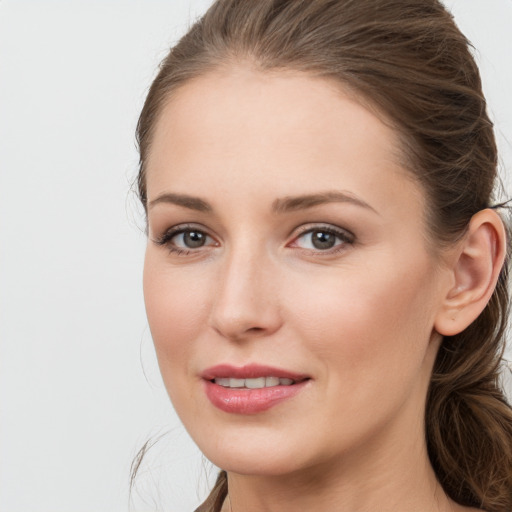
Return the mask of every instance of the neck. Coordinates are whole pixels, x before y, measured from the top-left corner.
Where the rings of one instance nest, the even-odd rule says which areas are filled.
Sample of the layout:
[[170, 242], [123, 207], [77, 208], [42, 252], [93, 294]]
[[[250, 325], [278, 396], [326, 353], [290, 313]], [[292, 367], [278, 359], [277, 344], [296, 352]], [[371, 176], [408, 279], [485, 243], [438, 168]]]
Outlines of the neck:
[[390, 429], [374, 439], [334, 460], [325, 461], [292, 474], [282, 475], [244, 475], [228, 472], [229, 498], [226, 502], [222, 512], [290, 512], [298, 510], [305, 512], [331, 512], [338, 509], [347, 512], [451, 512], [459, 509], [446, 495], [437, 481], [427, 453], [423, 425], [415, 425], [415, 435]]

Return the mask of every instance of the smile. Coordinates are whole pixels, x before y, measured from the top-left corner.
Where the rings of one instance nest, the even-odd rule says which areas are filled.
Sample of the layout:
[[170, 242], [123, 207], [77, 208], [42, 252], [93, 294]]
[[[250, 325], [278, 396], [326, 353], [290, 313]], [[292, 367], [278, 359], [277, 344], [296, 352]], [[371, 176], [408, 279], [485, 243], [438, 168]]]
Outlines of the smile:
[[258, 389], [279, 386], [289, 386], [295, 383], [294, 379], [286, 378], [282, 378], [271, 376], [267, 377], [251, 378], [215, 378], [212, 382], [226, 388], [235, 388]]
[[231, 365], [218, 365], [207, 370], [201, 374], [204, 384], [204, 389], [206, 396], [212, 405], [224, 412], [232, 414], [253, 415], [263, 412], [293, 398], [309, 385], [311, 380], [309, 376], [277, 368], [253, 364], [240, 367]]

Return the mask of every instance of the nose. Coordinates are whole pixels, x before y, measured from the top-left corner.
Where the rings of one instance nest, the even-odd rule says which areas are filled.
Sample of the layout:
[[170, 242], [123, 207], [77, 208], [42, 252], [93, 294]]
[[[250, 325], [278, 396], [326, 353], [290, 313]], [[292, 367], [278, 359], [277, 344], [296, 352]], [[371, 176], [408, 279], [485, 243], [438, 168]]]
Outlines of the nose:
[[272, 335], [281, 327], [282, 321], [278, 297], [278, 270], [274, 262], [264, 255], [255, 253], [248, 250], [233, 251], [226, 258], [222, 268], [217, 277], [217, 291], [211, 311], [211, 324], [214, 330], [225, 338], [236, 341]]

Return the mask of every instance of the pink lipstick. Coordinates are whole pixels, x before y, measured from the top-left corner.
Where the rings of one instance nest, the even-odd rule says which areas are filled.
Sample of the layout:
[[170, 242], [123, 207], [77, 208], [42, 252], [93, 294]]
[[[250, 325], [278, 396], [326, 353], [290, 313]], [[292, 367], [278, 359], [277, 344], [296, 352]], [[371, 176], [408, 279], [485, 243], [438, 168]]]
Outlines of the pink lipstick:
[[253, 364], [240, 367], [229, 365], [218, 365], [205, 370], [201, 375], [205, 384], [206, 395], [213, 405], [225, 412], [236, 414], [255, 414], [266, 410], [284, 401], [293, 397], [305, 387], [310, 379], [307, 375], [299, 374], [278, 368]]

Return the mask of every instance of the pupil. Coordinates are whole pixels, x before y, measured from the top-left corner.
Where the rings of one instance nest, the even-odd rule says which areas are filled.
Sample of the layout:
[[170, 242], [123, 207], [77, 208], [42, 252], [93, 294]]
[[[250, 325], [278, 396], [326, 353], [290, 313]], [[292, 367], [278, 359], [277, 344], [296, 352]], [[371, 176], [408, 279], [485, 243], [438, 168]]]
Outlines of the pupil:
[[187, 247], [191, 248], [195, 248], [203, 246], [205, 242], [205, 238], [204, 234], [200, 232], [191, 231], [184, 233], [184, 242]]
[[316, 231], [312, 233], [312, 240], [313, 246], [317, 249], [328, 249], [333, 247], [335, 243], [335, 238], [336, 238], [333, 234], [326, 232], [320, 231]]

